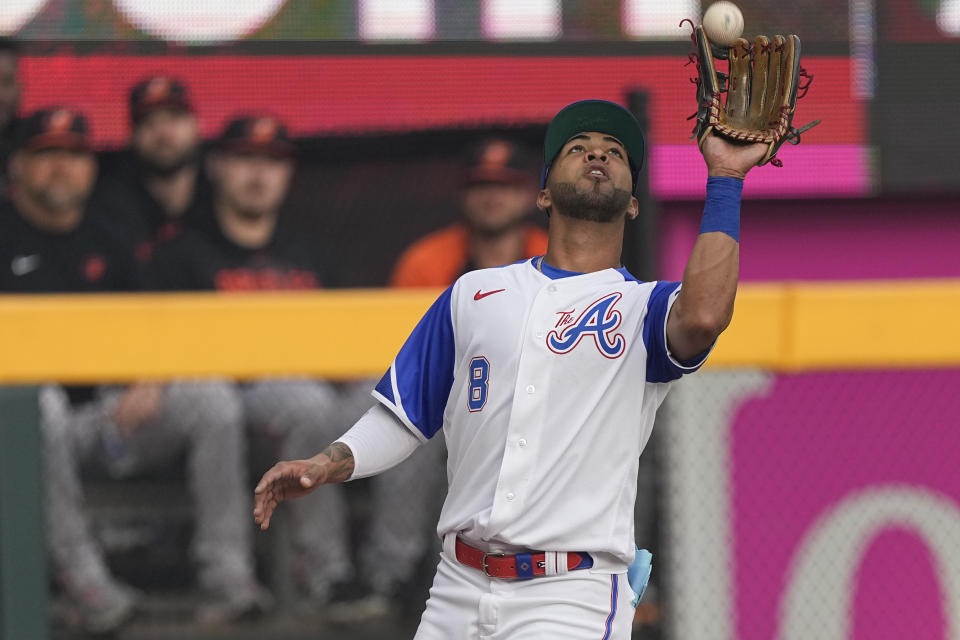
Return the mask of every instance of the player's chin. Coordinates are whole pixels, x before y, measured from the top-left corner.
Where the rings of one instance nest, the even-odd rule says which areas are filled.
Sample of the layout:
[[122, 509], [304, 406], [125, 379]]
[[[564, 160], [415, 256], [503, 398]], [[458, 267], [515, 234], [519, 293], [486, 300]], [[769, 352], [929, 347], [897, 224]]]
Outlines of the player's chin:
[[600, 194], [614, 191], [614, 186], [613, 181], [606, 177], [600, 178], [589, 176], [582, 176], [576, 183], [576, 190], [581, 194]]

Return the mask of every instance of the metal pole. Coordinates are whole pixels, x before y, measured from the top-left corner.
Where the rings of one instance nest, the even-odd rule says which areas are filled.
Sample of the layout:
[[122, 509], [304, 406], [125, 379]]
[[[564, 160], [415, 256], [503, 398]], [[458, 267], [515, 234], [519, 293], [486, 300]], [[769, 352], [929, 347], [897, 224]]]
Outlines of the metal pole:
[[50, 637], [48, 599], [48, 586], [44, 540], [42, 473], [43, 466], [37, 389], [25, 387], [0, 387], [0, 640], [46, 640]]

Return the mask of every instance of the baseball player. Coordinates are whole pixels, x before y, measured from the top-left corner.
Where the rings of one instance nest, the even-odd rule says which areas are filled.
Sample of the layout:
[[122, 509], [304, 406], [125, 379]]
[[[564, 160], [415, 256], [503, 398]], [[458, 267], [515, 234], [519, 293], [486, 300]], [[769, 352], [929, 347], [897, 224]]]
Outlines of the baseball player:
[[390, 277], [390, 285], [398, 287], [448, 287], [461, 275], [469, 271], [509, 263], [546, 252], [547, 237], [545, 231], [529, 221], [535, 205], [536, 162], [522, 145], [503, 138], [489, 138], [469, 148], [463, 172], [463, 185], [460, 195], [462, 213], [461, 220], [417, 240], [400, 255]]
[[146, 285], [163, 290], [213, 290], [237, 292], [263, 290], [298, 290], [331, 287], [336, 279], [326, 251], [306, 241], [287, 225], [283, 207], [295, 168], [295, 147], [283, 122], [271, 116], [237, 116], [230, 120], [211, 146], [208, 162], [212, 190], [210, 208], [203, 214], [214, 222], [208, 229], [186, 229], [176, 236], [157, 243], [144, 270]]
[[105, 163], [93, 195], [95, 214], [103, 218], [133, 249], [139, 263], [146, 263], [157, 243], [174, 238], [187, 229], [213, 227], [210, 216], [211, 186], [202, 165], [200, 126], [186, 85], [177, 79], [163, 75], [156, 75], [143, 79], [131, 88], [128, 99], [131, 128], [130, 149], [116, 156], [113, 163]]
[[255, 488], [254, 520], [266, 529], [279, 502], [311, 493], [318, 485], [372, 475], [397, 463], [442, 428], [447, 442], [449, 491], [437, 526], [444, 547], [417, 639], [630, 638], [634, 597], [627, 570], [636, 558], [633, 529], [638, 458], [650, 434], [657, 409], [673, 381], [699, 368], [731, 318], [738, 279], [740, 194], [745, 173], [764, 156], [765, 146], [730, 144], [712, 135], [701, 147], [709, 172], [703, 221], [682, 282], [639, 282], [620, 265], [624, 222], [639, 213], [635, 190], [644, 152], [644, 135], [632, 114], [614, 103], [590, 99], [567, 106], [552, 119], [545, 138], [545, 167], [537, 205], [550, 216], [547, 254], [507, 266], [466, 273], [441, 295], [417, 325], [373, 393], [378, 403], [337, 441], [311, 459], [277, 463]]
[[[283, 121], [266, 114], [238, 116], [229, 120], [213, 144], [208, 159], [213, 191], [213, 230], [188, 229], [178, 236], [158, 244], [144, 271], [148, 288], [159, 290], [205, 290], [236, 293], [256, 291], [313, 290], [335, 286], [336, 280], [328, 254], [287, 227], [284, 204], [296, 166], [295, 146]], [[259, 444], [264, 442], [285, 457], [309, 456], [341, 432], [350, 420], [342, 415], [336, 388], [322, 380], [264, 378], [237, 385], [247, 424]], [[295, 567], [302, 591], [313, 607], [326, 603], [354, 574], [350, 550], [347, 502], [341, 491], [330, 491], [314, 500], [299, 502], [291, 512], [291, 534], [298, 553]]]

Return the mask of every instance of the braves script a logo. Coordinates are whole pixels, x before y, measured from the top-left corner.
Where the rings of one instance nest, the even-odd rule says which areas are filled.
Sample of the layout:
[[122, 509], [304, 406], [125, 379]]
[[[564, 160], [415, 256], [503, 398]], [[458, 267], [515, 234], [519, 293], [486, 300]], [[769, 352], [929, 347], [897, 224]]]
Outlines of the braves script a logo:
[[567, 353], [576, 347], [585, 335], [592, 337], [601, 354], [610, 359], [618, 358], [624, 352], [625, 340], [622, 334], [614, 333], [621, 323], [622, 314], [613, 307], [623, 295], [617, 291], [594, 302], [574, 321], [573, 314], [575, 310], [558, 312], [559, 318], [554, 330], [549, 332], [546, 339], [548, 348], [558, 354]]

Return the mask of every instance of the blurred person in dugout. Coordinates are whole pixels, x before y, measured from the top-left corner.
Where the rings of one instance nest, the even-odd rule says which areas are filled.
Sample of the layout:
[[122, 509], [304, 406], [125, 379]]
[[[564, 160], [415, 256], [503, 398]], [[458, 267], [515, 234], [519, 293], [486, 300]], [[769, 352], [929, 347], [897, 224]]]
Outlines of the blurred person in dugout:
[[[214, 188], [213, 231], [190, 230], [175, 239], [159, 244], [146, 268], [147, 285], [158, 290], [214, 290], [223, 291], [306, 290], [337, 286], [332, 260], [327, 252], [291, 229], [285, 219], [284, 205], [295, 166], [295, 147], [284, 124], [272, 116], [242, 116], [228, 123], [208, 154], [208, 171]], [[306, 605], [332, 621], [347, 622], [387, 612], [394, 597], [412, 577], [430, 543], [427, 531], [432, 526], [429, 496], [421, 497], [410, 476], [418, 474], [419, 457], [374, 480], [369, 531], [355, 555], [351, 541], [349, 506], [343, 488], [337, 487], [291, 506], [291, 526], [296, 552], [295, 574]], [[270, 455], [305, 455], [327, 442], [371, 406], [371, 382], [337, 388], [323, 381], [276, 379], [256, 381], [240, 385], [248, 426], [255, 441], [265, 439], [273, 445]]]
[[[285, 205], [296, 162], [296, 149], [283, 122], [270, 115], [241, 115], [229, 121], [211, 147], [206, 159], [213, 188], [212, 230], [192, 229], [157, 245], [144, 271], [148, 288], [161, 291], [210, 290], [235, 293], [286, 290], [313, 290], [337, 286], [337, 279], [328, 252], [290, 227]], [[346, 426], [337, 389], [327, 382], [309, 379], [276, 378], [256, 380], [238, 385], [252, 441], [269, 449], [262, 461], [265, 468], [274, 456], [305, 456]], [[291, 532], [296, 552], [294, 568], [300, 590], [310, 604], [324, 604], [330, 599], [335, 584], [348, 580], [352, 573], [344, 499], [340, 491], [330, 491], [297, 505], [291, 512]]]
[[8, 157], [12, 151], [14, 130], [21, 90], [19, 82], [18, 69], [19, 48], [17, 43], [12, 39], [0, 37], [0, 199], [7, 197], [7, 177]]
[[[196, 613], [203, 622], [223, 622], [263, 609], [269, 599], [254, 580], [244, 437], [240, 399], [229, 384], [213, 382], [180, 382], [170, 384], [140, 383], [124, 388], [86, 388], [50, 386], [41, 390], [40, 405], [43, 442], [47, 541], [53, 572], [70, 602], [73, 621], [90, 632], [107, 632], [118, 628], [134, 614], [139, 594], [113, 577], [83, 512], [82, 470], [119, 479], [168, 466], [186, 452], [188, 484], [194, 500], [195, 528], [192, 550], [205, 596]], [[40, 110], [21, 121], [16, 148], [10, 159], [11, 200], [0, 205], [0, 291], [26, 293], [128, 291], [138, 288], [134, 259], [123, 242], [95, 216], [88, 215], [88, 199], [97, 171], [97, 162], [89, 144], [86, 120], [80, 113], [64, 108]]]
[[535, 210], [536, 162], [532, 153], [518, 144], [507, 139], [486, 139], [469, 149], [465, 158], [460, 203], [460, 220], [415, 242], [401, 254], [390, 277], [391, 287], [448, 287], [460, 276], [468, 271], [508, 264], [546, 252], [547, 232], [532, 223]]
[[111, 227], [121, 233], [141, 265], [149, 259], [157, 243], [178, 236], [184, 229], [208, 227], [213, 224], [209, 217], [211, 192], [209, 181], [203, 169], [200, 130], [187, 88], [180, 80], [162, 75], [155, 75], [138, 82], [130, 91], [128, 100], [131, 135], [128, 149], [113, 157], [113, 161], [103, 167], [92, 198], [96, 205], [96, 214], [102, 216]]

